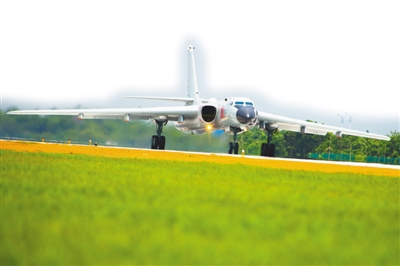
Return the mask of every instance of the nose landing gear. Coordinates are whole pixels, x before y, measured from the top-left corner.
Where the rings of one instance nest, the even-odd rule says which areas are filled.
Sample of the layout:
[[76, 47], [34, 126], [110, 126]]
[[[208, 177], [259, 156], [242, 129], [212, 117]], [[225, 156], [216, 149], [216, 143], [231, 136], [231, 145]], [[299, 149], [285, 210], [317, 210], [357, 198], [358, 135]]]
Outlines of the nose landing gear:
[[228, 153], [230, 154], [234, 153], [232, 154], [238, 154], [239, 148], [239, 146], [237, 142], [230, 142], [229, 144], [229, 148]]

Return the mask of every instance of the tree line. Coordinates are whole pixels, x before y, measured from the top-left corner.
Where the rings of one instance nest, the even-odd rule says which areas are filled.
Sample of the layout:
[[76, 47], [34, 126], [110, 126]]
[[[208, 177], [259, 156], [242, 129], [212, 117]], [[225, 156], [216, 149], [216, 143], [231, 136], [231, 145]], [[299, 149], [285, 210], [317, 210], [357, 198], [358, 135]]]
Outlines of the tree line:
[[[72, 143], [87, 143], [91, 140], [102, 145], [115, 145], [142, 148], [149, 148], [151, 136], [155, 134], [155, 124], [149, 121], [136, 121], [127, 123], [121, 120], [80, 120], [76, 117], [66, 116], [28, 116], [6, 115], [7, 112], [18, 108], [9, 108], [5, 112], [0, 109], [1, 125], [1, 138], [21, 138], [35, 140], [39, 140], [43, 137], [47, 140], [66, 142], [70, 139]], [[276, 145], [276, 156], [284, 158], [308, 158], [310, 153], [325, 153], [398, 158], [400, 150], [400, 133], [396, 131], [389, 133], [390, 141], [377, 140], [345, 135], [339, 138], [329, 132], [326, 136], [303, 134], [287, 131], [277, 131], [274, 135], [272, 142]], [[167, 140], [166, 148], [171, 150], [217, 152], [227, 152], [229, 142], [233, 138], [221, 132], [208, 133], [203, 135], [192, 135], [188, 133], [181, 133], [172, 126], [168, 124], [163, 130]], [[238, 136], [240, 150], [244, 149], [246, 154], [259, 155], [261, 144], [266, 141], [267, 137], [264, 131], [256, 127]]]
[[[389, 135], [390, 141], [377, 140], [353, 136], [344, 135], [338, 139], [334, 134], [329, 133], [324, 136], [320, 135], [302, 134], [296, 132], [284, 131], [277, 131], [274, 135], [272, 142], [276, 144], [276, 156], [286, 158], [308, 158], [310, 153], [329, 153], [384, 157], [398, 158], [400, 150], [400, 133], [396, 131], [392, 131]], [[264, 142], [267, 137], [264, 131], [258, 128], [255, 128], [239, 136], [239, 141], [246, 150], [246, 153], [255, 154], [259, 154], [259, 146]]]
[[[42, 137], [47, 141], [66, 142], [71, 139], [71, 143], [89, 143], [89, 140], [100, 145], [121, 146], [141, 148], [150, 148], [151, 136], [156, 134], [156, 125], [150, 121], [132, 121], [127, 123], [122, 120], [80, 120], [74, 116], [48, 116], [26, 115], [7, 115], [6, 112], [13, 110], [17, 110], [17, 108], [9, 108], [5, 111], [0, 110], [1, 124], [1, 138], [14, 138], [41, 141]], [[199, 135], [183, 134], [172, 126], [172, 122], [163, 128], [163, 133], [167, 138], [166, 148], [172, 150], [214, 152], [225, 152], [225, 144], [228, 145], [228, 135], [211, 134]]]

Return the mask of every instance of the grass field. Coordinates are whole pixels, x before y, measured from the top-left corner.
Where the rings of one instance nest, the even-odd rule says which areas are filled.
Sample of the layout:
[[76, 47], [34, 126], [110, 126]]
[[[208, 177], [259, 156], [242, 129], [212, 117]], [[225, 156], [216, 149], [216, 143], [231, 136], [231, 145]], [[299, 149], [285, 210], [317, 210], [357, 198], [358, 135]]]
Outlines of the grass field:
[[274, 169], [254, 165], [214, 163], [210, 162], [107, 157], [69, 153], [25, 152], [1, 150], [1, 183], [2, 193], [1, 224], [1, 265], [68, 265], [190, 264], [296, 264], [399, 265], [400, 237], [399, 178], [377, 175]]

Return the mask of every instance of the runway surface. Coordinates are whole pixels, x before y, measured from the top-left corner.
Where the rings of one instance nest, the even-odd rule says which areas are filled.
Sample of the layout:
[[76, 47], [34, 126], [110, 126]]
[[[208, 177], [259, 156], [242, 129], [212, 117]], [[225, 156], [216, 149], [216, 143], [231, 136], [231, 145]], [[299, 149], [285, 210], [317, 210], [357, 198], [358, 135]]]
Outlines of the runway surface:
[[21, 152], [38, 152], [61, 153], [74, 155], [75, 154], [85, 154], [89, 155], [126, 158], [134, 158], [181, 161], [203, 162], [229, 164], [239, 164], [250, 165], [268, 168], [296, 170], [313, 171], [328, 173], [355, 173], [369, 175], [380, 175], [400, 178], [400, 166], [389, 165], [369, 163], [343, 162], [338, 162], [311, 160], [272, 158], [257, 156], [235, 155], [211, 153], [188, 152], [176, 151], [143, 149], [120, 147], [98, 146], [47, 143], [0, 140], [0, 145], [2, 150], [13, 150]]

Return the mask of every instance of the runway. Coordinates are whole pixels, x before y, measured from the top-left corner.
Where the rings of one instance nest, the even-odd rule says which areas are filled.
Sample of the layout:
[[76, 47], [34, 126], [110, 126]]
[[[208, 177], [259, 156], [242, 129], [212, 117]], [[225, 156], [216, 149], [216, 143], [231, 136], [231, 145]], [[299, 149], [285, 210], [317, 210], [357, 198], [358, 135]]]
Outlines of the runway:
[[345, 162], [339, 162], [311, 160], [263, 157], [259, 156], [234, 155], [215, 153], [185, 152], [180, 151], [160, 150], [143, 149], [122, 147], [96, 146], [34, 142], [13, 141], [7, 140], [0, 140], [1, 150], [13, 150], [21, 152], [42, 152], [71, 154], [69, 155], [81, 154], [110, 157], [165, 160], [202, 162], [228, 164], [239, 164], [269, 168], [320, 172], [329, 173], [356, 173], [366, 175], [380, 175], [400, 178], [400, 166], [371, 163]]

